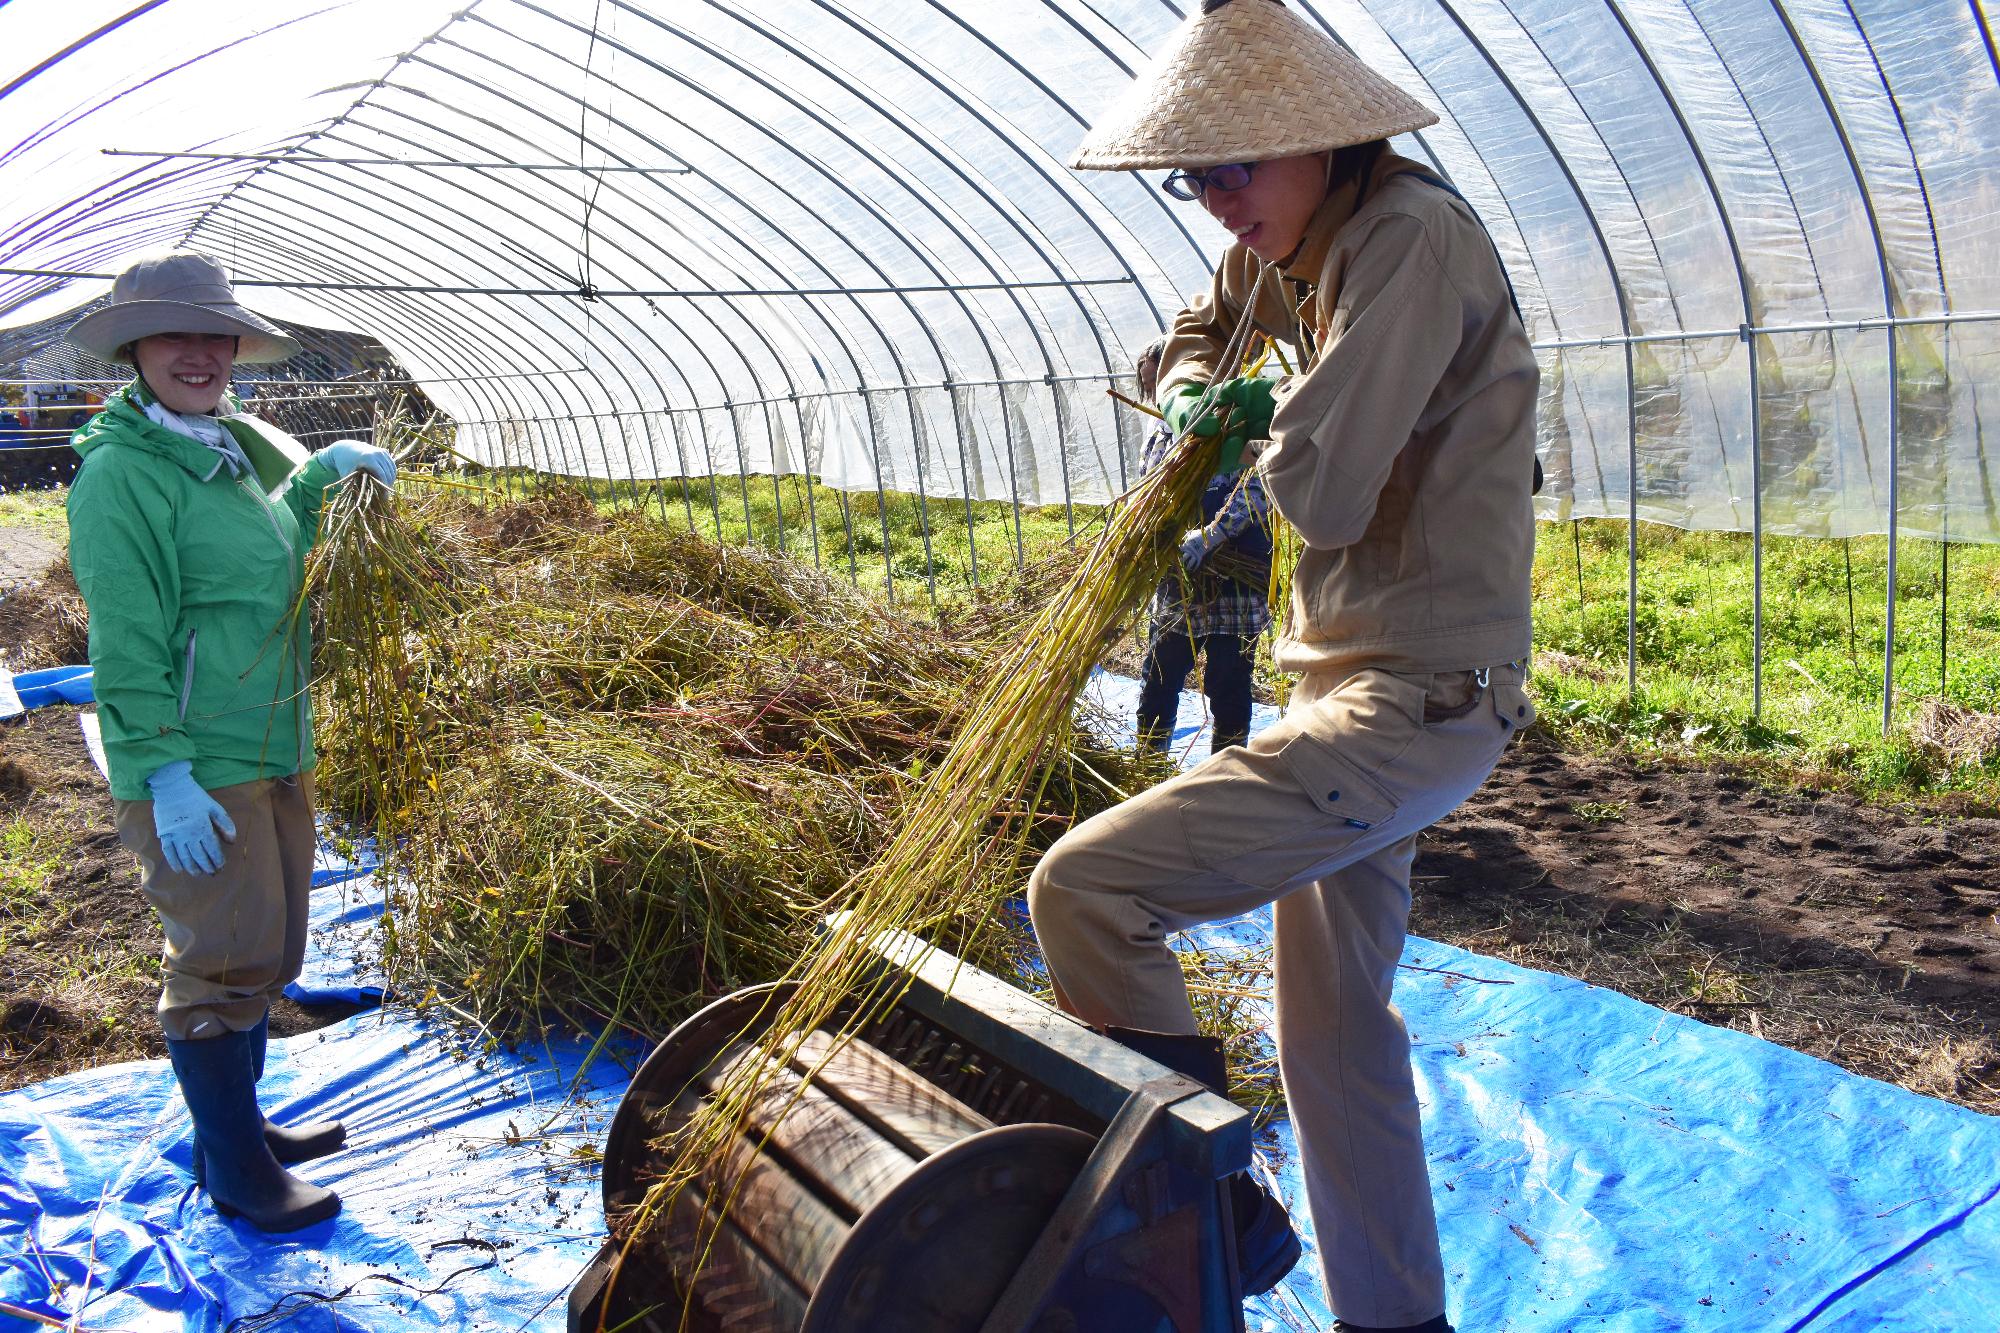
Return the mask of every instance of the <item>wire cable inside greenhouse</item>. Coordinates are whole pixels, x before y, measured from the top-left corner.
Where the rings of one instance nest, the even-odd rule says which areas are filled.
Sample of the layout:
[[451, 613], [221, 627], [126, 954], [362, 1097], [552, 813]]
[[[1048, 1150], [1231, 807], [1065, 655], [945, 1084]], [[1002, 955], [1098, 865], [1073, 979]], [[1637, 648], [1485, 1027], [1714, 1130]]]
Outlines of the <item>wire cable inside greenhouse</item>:
[[14, 0], [0, 13], [0, 924], [0, 1315], [10, 1327], [1166, 1333], [1976, 1329], [2000, 1306], [2000, 339], [2000, 46], [1987, 0], [120, 0]]

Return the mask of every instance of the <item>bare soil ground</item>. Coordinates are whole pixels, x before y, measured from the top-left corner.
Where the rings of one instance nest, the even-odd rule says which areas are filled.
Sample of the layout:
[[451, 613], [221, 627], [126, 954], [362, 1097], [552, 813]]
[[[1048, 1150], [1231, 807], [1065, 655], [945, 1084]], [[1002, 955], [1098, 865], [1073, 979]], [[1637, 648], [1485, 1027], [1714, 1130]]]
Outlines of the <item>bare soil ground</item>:
[[1420, 841], [1411, 931], [1489, 955], [1577, 977], [1713, 1024], [1741, 1029], [1875, 1078], [1991, 1113], [2000, 1107], [2000, 820], [1872, 805], [1840, 793], [1770, 788], [1728, 769], [1636, 765], [1629, 757], [1564, 754], [1529, 733], [1474, 798]]
[[[1624, 756], [1565, 754], [1530, 732], [1471, 802], [1424, 836], [1417, 865], [1413, 933], [1580, 978], [1718, 1025], [1738, 1028], [1918, 1092], [2000, 1114], [2000, 820], [1935, 809], [1887, 808], [1816, 790], [1774, 789], [1726, 768], [1643, 766]], [[0, 1089], [85, 1067], [163, 1052], [151, 1011], [157, 992], [159, 929], [137, 888], [136, 868], [112, 832], [110, 798], [87, 756], [72, 709], [50, 708], [0, 730]], [[80, 609], [60, 563], [0, 603], [0, 660], [17, 669], [82, 660]], [[332, 1021], [346, 1009], [307, 1011], [287, 1002], [273, 1016], [281, 1035]], [[0, 549], [17, 534], [0, 527]]]

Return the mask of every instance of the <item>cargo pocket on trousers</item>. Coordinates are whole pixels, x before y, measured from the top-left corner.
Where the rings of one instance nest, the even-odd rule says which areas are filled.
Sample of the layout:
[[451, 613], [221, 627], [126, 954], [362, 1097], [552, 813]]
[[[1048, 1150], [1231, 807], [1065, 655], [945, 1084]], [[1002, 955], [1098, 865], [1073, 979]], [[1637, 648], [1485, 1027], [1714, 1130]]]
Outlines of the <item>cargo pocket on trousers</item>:
[[1516, 683], [1495, 681], [1489, 689], [1494, 711], [1501, 725], [1511, 736], [1527, 729], [1535, 721], [1536, 711], [1524, 683]]
[[1423, 711], [1423, 725], [1428, 726], [1468, 716], [1483, 700], [1486, 688], [1478, 683], [1477, 674], [1472, 672], [1444, 673], [1433, 677], [1431, 688], [1427, 691]]
[[1336, 751], [1303, 734], [1286, 745], [1280, 755], [1318, 810], [1354, 829], [1371, 829], [1388, 820], [1396, 812], [1396, 803], [1361, 768]]

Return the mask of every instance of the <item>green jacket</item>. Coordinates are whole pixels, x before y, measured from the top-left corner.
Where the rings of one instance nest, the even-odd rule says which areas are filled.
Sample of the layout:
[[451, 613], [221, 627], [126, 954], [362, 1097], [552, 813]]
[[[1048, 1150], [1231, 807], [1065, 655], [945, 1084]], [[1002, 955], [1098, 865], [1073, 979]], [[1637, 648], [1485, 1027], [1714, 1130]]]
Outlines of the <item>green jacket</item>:
[[243, 415], [223, 419], [259, 473], [235, 479], [216, 453], [151, 421], [133, 401], [136, 383], [118, 391], [72, 438], [82, 461], [67, 500], [71, 563], [89, 611], [89, 655], [113, 797], [126, 800], [151, 799], [146, 779], [165, 762], [192, 759], [194, 779], [207, 790], [309, 770], [315, 763], [308, 693], [310, 652], [307, 618], [299, 604], [305, 555], [317, 535], [319, 510], [336, 473], [316, 456], [294, 468], [298, 448], [289, 438]]

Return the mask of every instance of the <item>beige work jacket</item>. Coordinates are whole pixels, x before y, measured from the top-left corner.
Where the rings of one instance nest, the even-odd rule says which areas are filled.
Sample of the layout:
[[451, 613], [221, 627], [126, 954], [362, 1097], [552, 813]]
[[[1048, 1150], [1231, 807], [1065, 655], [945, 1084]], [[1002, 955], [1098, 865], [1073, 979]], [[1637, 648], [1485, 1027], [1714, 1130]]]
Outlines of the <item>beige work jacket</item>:
[[[1490, 241], [1468, 206], [1446, 191], [1411, 174], [1418, 165], [1385, 152], [1360, 191], [1353, 183], [1328, 195], [1288, 264], [1268, 268], [1256, 307], [1258, 327], [1295, 347], [1305, 368], [1278, 386], [1270, 446], [1257, 461], [1268, 495], [1305, 541], [1275, 657], [1284, 671], [1344, 673], [1370, 666], [1412, 674], [1473, 669], [1526, 658], [1530, 645], [1530, 579], [1534, 534], [1531, 501], [1539, 370]], [[1161, 388], [1238, 374], [1217, 364], [1263, 261], [1238, 244], [1224, 254], [1209, 292], [1178, 316], [1162, 360]]]

